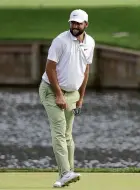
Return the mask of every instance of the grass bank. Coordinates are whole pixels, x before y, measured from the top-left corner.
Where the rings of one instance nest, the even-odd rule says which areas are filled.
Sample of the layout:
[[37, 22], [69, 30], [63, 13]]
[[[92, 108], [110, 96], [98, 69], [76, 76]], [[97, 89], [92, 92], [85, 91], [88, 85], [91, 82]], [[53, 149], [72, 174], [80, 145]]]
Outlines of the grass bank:
[[[0, 40], [27, 40], [31, 39], [36, 40], [43, 40], [52, 39], [60, 33], [64, 31], [69, 29], [68, 19], [70, 12], [74, 9], [70, 8], [30, 8], [32, 9], [26, 8], [0, 8]], [[96, 41], [96, 43], [108, 44], [109, 45], [119, 46], [136, 49], [140, 49], [140, 27], [139, 23], [140, 7], [127, 6], [129, 7], [91, 7], [83, 8], [89, 13], [89, 27], [87, 31]]]
[[[140, 168], [137, 168], [132, 167], [128, 168], [76, 168], [75, 170], [76, 172], [89, 173], [140, 173]], [[0, 168], [0, 172], [58, 172], [58, 170], [56, 169], [49, 169], [33, 168], [14, 168], [16, 169], [10, 168], [12, 169], [6, 168]]]

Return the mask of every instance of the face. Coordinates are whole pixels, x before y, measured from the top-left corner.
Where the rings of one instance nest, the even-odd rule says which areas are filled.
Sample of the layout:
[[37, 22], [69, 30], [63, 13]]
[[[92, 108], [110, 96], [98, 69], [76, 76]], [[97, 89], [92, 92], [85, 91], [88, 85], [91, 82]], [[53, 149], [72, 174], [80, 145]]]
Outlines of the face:
[[83, 33], [88, 26], [88, 23], [84, 22], [83, 23], [79, 23], [74, 21], [71, 21], [70, 24], [70, 32], [71, 32], [73, 36], [77, 37]]

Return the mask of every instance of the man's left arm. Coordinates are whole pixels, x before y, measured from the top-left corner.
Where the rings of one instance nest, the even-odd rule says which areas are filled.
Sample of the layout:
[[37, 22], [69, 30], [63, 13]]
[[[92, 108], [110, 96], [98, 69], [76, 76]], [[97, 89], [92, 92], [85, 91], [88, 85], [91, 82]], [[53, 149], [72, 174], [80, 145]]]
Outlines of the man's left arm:
[[77, 109], [78, 107], [82, 107], [84, 95], [85, 95], [85, 91], [87, 84], [89, 76], [89, 71], [90, 63], [91, 65], [93, 61], [93, 57], [95, 45], [95, 41], [93, 40], [92, 48], [90, 54], [89, 59], [88, 57], [86, 69], [84, 75], [84, 79], [82, 84], [79, 90], [80, 95], [80, 99], [77, 101], [76, 105]]
[[80, 96], [80, 98], [77, 102], [76, 107], [82, 107], [83, 100], [85, 93], [85, 91], [87, 84], [89, 76], [89, 64], [87, 64], [85, 73], [84, 74], [84, 79], [82, 84], [79, 90]]

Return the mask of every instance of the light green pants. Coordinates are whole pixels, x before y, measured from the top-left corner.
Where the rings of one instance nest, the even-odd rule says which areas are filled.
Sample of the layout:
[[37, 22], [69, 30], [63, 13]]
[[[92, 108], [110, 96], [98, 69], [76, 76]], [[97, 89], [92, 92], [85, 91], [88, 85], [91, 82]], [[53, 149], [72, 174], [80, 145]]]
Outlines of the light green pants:
[[53, 149], [58, 167], [59, 175], [61, 176], [66, 172], [72, 170], [74, 170], [74, 151], [75, 147], [74, 146], [74, 142], [72, 136], [72, 130], [74, 118], [74, 115], [72, 111], [76, 106], [76, 103], [79, 99], [79, 92], [77, 91], [64, 93], [65, 98], [68, 105], [68, 109], [67, 110], [63, 110], [58, 107], [55, 102], [55, 96], [53, 91], [49, 84], [45, 83], [46, 82], [41, 82], [39, 89], [39, 94], [41, 102], [45, 108], [46, 112], [47, 112], [48, 118], [50, 125], [51, 130], [52, 142]]

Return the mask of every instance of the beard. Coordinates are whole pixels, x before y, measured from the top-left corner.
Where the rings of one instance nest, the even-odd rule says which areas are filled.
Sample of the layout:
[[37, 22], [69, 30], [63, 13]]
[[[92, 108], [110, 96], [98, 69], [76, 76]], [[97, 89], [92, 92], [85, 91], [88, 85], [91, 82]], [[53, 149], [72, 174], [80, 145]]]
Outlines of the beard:
[[74, 29], [70, 28], [70, 31], [73, 36], [77, 37], [81, 35], [85, 30], [86, 29], [76, 29], [72, 28]]

